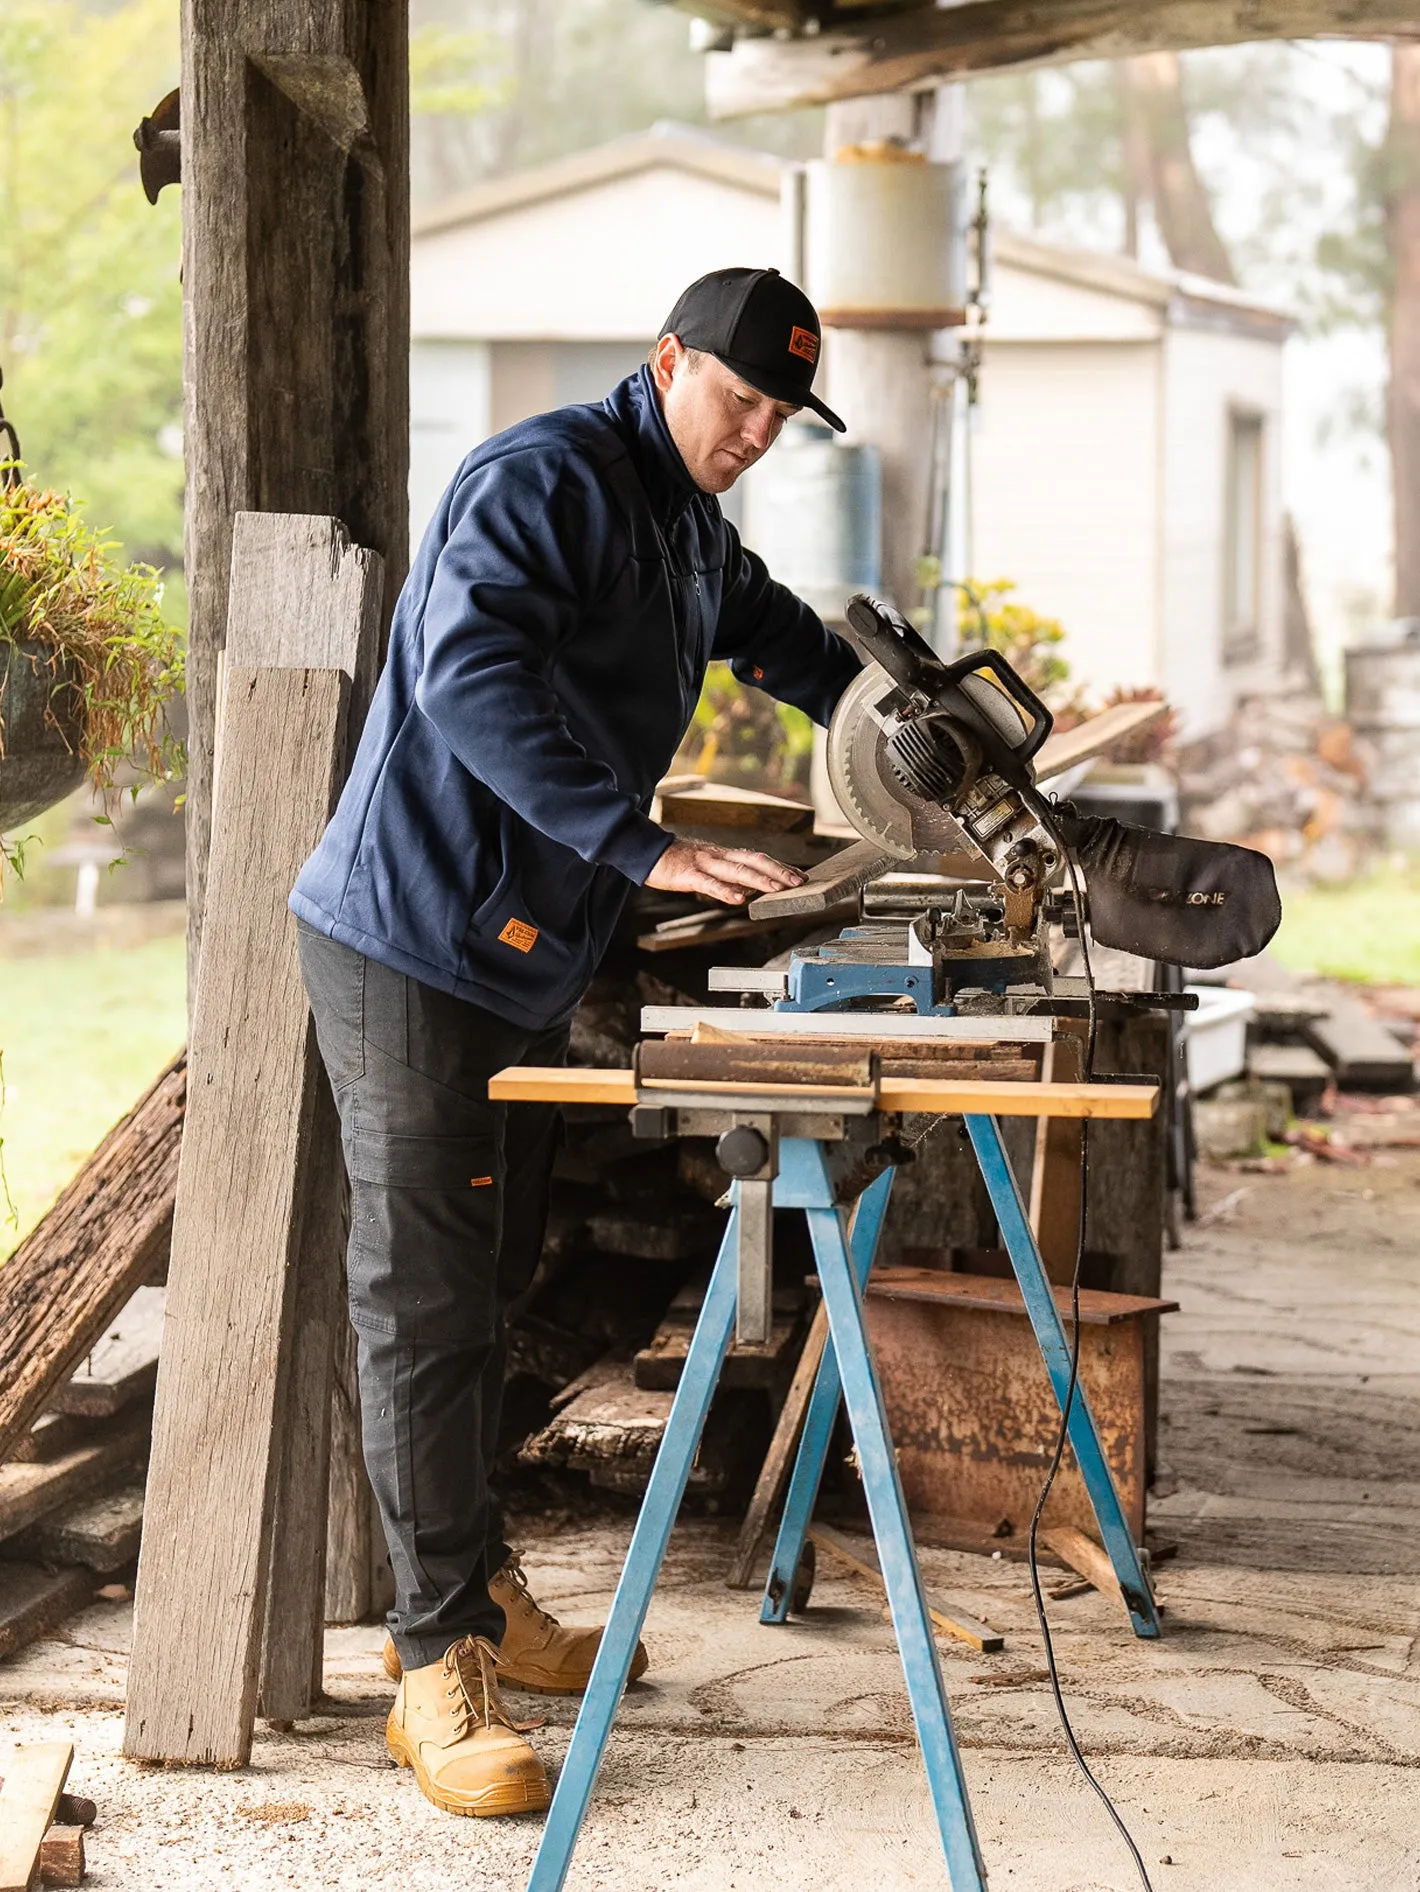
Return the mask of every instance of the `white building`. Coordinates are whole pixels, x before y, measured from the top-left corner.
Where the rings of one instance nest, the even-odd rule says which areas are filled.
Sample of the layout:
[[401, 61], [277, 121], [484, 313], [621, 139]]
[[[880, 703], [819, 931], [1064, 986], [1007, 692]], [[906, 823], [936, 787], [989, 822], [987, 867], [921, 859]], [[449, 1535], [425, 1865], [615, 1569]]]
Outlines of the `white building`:
[[[1150, 273], [1128, 261], [997, 234], [993, 298], [971, 448], [970, 563], [978, 579], [1014, 578], [1020, 599], [1065, 624], [1073, 675], [1101, 695], [1115, 684], [1161, 686], [1195, 733], [1220, 724], [1234, 701], [1275, 679], [1282, 660], [1281, 359], [1288, 323], [1283, 312], [1209, 281]], [[462, 455], [489, 434], [552, 405], [598, 398], [641, 361], [681, 288], [703, 271], [732, 263], [790, 267], [795, 241], [784, 162], [672, 127], [636, 136], [477, 188], [415, 218], [412, 256], [412, 515], [417, 534]]]

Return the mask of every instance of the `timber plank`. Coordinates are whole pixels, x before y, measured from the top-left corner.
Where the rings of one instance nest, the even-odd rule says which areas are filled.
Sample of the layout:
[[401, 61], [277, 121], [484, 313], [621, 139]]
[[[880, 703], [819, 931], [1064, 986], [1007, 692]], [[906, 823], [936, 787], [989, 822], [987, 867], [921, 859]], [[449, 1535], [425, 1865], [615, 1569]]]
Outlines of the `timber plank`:
[[116, 1125], [45, 1216], [0, 1270], [0, 1459], [47, 1405], [63, 1381], [79, 1366], [135, 1290], [159, 1266], [169, 1242], [186, 1092], [186, 1057], [180, 1053], [128, 1115]]
[[329, 818], [343, 773], [348, 680], [341, 671], [229, 668], [227, 672], [222, 753], [191, 1048], [193, 1105], [183, 1140], [143, 1544], [138, 1576], [124, 1749], [132, 1757], [243, 1766], [249, 1757], [257, 1695], [267, 1571], [280, 1460], [277, 1433], [290, 1396], [301, 1228], [301, 1184], [312, 1145], [320, 1073], [286, 893]]
[[72, 1377], [60, 1387], [49, 1404], [52, 1412], [100, 1417], [113, 1415], [151, 1392], [155, 1384], [166, 1292], [162, 1287], [141, 1286], [110, 1324]]
[[52, 1822], [73, 1758], [73, 1745], [65, 1742], [50, 1742], [15, 1748], [0, 1757], [3, 1783], [0, 1787], [0, 1892], [28, 1892], [37, 1872], [41, 1843]]
[[83, 1568], [48, 1569], [26, 1561], [0, 1562], [0, 1660], [11, 1655], [44, 1635], [88, 1602], [93, 1590], [93, 1576]]
[[148, 1415], [136, 1414], [98, 1438], [80, 1445], [52, 1460], [33, 1462], [15, 1461], [0, 1466], [0, 1539], [9, 1539], [62, 1505], [84, 1498], [142, 1461], [149, 1439]]
[[[926, 1600], [929, 1618], [938, 1630], [986, 1654], [1001, 1652], [1005, 1647], [1005, 1636], [991, 1626], [943, 1599], [928, 1596]], [[814, 1523], [807, 1532], [811, 1541], [833, 1553], [858, 1574], [868, 1578], [885, 1594], [886, 1588], [876, 1550], [872, 1544], [856, 1543], [826, 1525]]]
[[[941, 1115], [973, 1114], [1147, 1120], [1157, 1108], [1158, 1085], [960, 1081], [883, 1076], [876, 1095], [881, 1109], [888, 1113], [919, 1112]], [[635, 1072], [584, 1067], [509, 1067], [490, 1079], [489, 1097], [501, 1101], [554, 1101], [566, 1104], [633, 1105], [638, 1101]], [[646, 1087], [758, 1096], [790, 1108], [796, 1090], [851, 1100], [871, 1093], [821, 1086], [800, 1087], [787, 1084], [720, 1084], [663, 1080]]]
[[136, 1482], [84, 1499], [50, 1513], [17, 1541], [17, 1549], [51, 1564], [81, 1565], [106, 1577], [124, 1569], [137, 1558], [140, 1547], [144, 1500], [144, 1484]]

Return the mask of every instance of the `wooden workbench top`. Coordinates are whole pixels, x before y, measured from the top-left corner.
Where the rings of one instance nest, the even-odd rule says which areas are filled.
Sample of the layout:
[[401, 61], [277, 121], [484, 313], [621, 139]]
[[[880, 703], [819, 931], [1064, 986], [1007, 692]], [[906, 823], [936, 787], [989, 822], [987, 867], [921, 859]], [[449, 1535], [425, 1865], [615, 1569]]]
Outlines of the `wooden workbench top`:
[[[878, 1084], [877, 1107], [888, 1114], [909, 1113], [1142, 1120], [1154, 1116], [1160, 1094], [1158, 1085], [1136, 1084], [942, 1080], [883, 1076]], [[509, 1067], [489, 1080], [489, 1098], [495, 1101], [548, 1101], [571, 1105], [633, 1106], [639, 1101], [636, 1077], [632, 1070], [579, 1067]], [[703, 1093], [709, 1106], [722, 1094], [762, 1099], [767, 1108], [791, 1108], [795, 1096], [826, 1094], [795, 1085], [711, 1084], [668, 1082], [641, 1087], [640, 1100], [662, 1090]]]

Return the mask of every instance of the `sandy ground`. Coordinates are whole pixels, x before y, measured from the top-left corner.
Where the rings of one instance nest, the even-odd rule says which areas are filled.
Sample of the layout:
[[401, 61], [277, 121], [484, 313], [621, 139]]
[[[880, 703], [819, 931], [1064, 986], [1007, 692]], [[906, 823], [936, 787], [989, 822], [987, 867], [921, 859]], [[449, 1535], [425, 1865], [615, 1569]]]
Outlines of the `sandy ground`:
[[[1159, 1644], [1137, 1643], [1117, 1606], [1092, 1593], [1053, 1604], [1063, 1674], [1081, 1738], [1130, 1825], [1160, 1892], [1420, 1892], [1420, 1295], [1420, 1157], [1406, 1155], [1353, 1171], [1317, 1166], [1283, 1178], [1211, 1173], [1204, 1184], [1214, 1212], [1170, 1261], [1166, 1287], [1183, 1305], [1165, 1324], [1165, 1457], [1178, 1487], [1151, 1508], [1154, 1527], [1178, 1538], [1181, 1554], [1160, 1571], [1167, 1632]], [[680, 1530], [647, 1627], [652, 1673], [628, 1694], [568, 1884], [577, 1892], [942, 1888], [947, 1885], [890, 1631], [868, 1586], [825, 1567], [807, 1620], [779, 1630], [758, 1625], [755, 1598], [723, 1589], [730, 1527], [699, 1521]], [[249, 1769], [225, 1776], [134, 1765], [119, 1758], [128, 1606], [98, 1603], [55, 1639], [0, 1667], [0, 1743], [70, 1737], [78, 1749], [71, 1783], [101, 1805], [89, 1849], [94, 1892], [123, 1888], [522, 1888], [537, 1844], [537, 1821], [461, 1822], [437, 1813], [384, 1757], [377, 1630], [333, 1631], [327, 1645], [328, 1711], [286, 1735], [261, 1731]], [[1007, 1651], [988, 1658], [946, 1641], [942, 1656], [991, 1883], [1021, 1892], [1125, 1892], [1138, 1881], [1105, 1816], [1063, 1757], [1021, 1567], [951, 1553], [924, 1552], [928, 1581], [1007, 1632]], [[605, 1608], [628, 1532], [625, 1523], [529, 1539], [526, 1559], [540, 1595], [571, 1621], [595, 1621]], [[535, 1740], [554, 1765], [564, 1752], [574, 1704], [556, 1703]]]

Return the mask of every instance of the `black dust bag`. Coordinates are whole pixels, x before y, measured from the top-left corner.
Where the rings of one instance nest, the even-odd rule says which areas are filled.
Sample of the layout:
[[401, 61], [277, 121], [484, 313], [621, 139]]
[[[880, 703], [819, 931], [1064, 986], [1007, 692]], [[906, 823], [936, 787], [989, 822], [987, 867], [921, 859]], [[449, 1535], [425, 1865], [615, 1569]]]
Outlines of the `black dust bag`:
[[1067, 801], [1050, 810], [1052, 820], [1086, 877], [1091, 934], [1098, 943], [1156, 961], [1203, 969], [1220, 967], [1259, 953], [1274, 936], [1281, 919], [1281, 904], [1272, 862], [1263, 854], [1245, 847], [1162, 833], [1083, 813]]

